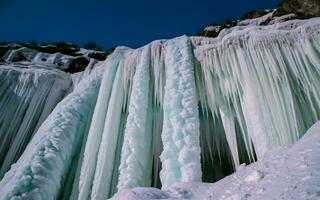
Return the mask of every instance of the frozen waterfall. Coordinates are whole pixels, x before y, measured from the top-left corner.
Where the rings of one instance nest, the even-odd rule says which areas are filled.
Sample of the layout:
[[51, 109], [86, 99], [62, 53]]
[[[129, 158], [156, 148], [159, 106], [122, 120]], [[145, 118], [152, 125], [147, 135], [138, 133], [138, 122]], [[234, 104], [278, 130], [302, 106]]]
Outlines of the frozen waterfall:
[[[105, 61], [94, 64], [81, 77], [78, 84], [73, 89], [70, 75], [46, 69], [44, 74], [38, 73], [38, 69], [31, 71], [7, 67], [0, 68], [0, 145], [0, 158], [1, 168], [0, 175], [6, 173], [0, 183], [0, 200], [15, 199], [107, 199], [121, 189], [136, 187], [161, 187], [165, 189], [178, 182], [213, 182], [235, 171], [241, 163], [250, 163], [260, 158], [271, 149], [295, 143], [320, 117], [320, 18], [314, 18], [307, 20], [293, 20], [263, 27], [259, 26], [238, 26], [223, 30], [217, 38], [191, 37], [184, 36], [168, 40], [158, 40], [138, 49], [119, 47]], [[6, 113], [6, 107], [15, 107], [14, 113]], [[38, 83], [44, 86], [34, 89]]]
[[61, 101], [71, 88], [72, 84], [71, 78], [65, 73], [59, 70], [51, 70], [34, 66], [30, 66], [26, 67], [12, 64], [13, 65], [5, 65], [0, 67], [0, 103], [0, 178], [2, 178], [5, 173], [13, 163], [17, 161], [25, 149], [30, 140], [36, 131], [54, 108], [59, 101]]

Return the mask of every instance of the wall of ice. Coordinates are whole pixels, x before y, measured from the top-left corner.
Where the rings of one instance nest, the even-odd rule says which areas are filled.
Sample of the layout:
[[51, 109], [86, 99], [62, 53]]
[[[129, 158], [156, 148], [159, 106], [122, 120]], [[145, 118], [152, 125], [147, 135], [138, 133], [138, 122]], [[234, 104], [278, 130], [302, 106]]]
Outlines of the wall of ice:
[[320, 26], [320, 18], [314, 18], [307, 20], [294, 20], [263, 27], [251, 25], [224, 29], [217, 38], [190, 37], [184, 36], [168, 40], [155, 41], [139, 49], [120, 47], [102, 63], [92, 64], [89, 70], [79, 76], [75, 76], [77, 85], [71, 93], [61, 101], [40, 127], [19, 160], [12, 167], [0, 182], [0, 199], [104, 199], [109, 198], [120, 189], [144, 186], [168, 188], [176, 182], [215, 181], [232, 172], [242, 163], [248, 163], [260, 158], [271, 149], [295, 143], [310, 126], [320, 118]]
[[72, 80], [67, 74], [59, 70], [56, 70], [41, 68], [35, 65], [31, 65], [25, 66], [17, 64], [9, 64], [0, 66], [0, 151], [0, 179], [15, 161], [16, 162], [25, 149], [30, 140], [42, 123], [48, 116], [58, 102], [63, 99], [72, 87]]

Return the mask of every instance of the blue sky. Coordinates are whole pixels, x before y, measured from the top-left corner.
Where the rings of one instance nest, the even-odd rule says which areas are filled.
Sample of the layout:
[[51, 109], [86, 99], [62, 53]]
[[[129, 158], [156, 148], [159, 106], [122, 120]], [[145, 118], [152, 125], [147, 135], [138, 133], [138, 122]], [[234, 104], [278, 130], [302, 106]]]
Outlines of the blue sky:
[[54, 0], [0, 0], [0, 41], [10, 41], [27, 42], [34, 39], [40, 42], [51, 42], [58, 41], [73, 42], [82, 45], [88, 41], [94, 41], [104, 48], [116, 47], [120, 45], [136, 48], [148, 43], [156, 39], [170, 38], [186, 34], [196, 34], [201, 28], [210, 23], [223, 21], [228, 18], [237, 18], [247, 11], [259, 9], [275, 8], [280, 2], [280, 0], [183, 0], [160, 0], [158, 1], [150, 0]]

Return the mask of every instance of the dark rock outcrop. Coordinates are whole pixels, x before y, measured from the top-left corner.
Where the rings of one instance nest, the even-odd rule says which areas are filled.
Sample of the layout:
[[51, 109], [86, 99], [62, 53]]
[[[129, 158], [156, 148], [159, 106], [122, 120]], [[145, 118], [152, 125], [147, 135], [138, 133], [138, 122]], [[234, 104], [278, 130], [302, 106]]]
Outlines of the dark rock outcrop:
[[279, 6], [276, 11], [275, 10], [274, 16], [281, 16], [285, 14], [293, 13], [297, 15], [297, 18], [307, 18], [320, 16], [320, 0], [283, 0], [283, 1]]
[[86, 59], [87, 58], [80, 56], [82, 57], [78, 57], [71, 61], [71, 62], [68, 68], [65, 70], [64, 71], [72, 73], [83, 71], [84, 71], [87, 66], [88, 66], [89, 62], [90, 61]]

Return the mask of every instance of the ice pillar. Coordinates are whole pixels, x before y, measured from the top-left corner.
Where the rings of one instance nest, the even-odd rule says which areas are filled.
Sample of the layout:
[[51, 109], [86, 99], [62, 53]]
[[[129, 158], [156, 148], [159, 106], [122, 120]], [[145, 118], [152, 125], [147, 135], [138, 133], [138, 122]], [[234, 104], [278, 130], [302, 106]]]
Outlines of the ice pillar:
[[194, 75], [193, 66], [193, 55], [191, 43], [189, 38], [184, 36], [167, 42], [165, 57], [165, 74], [166, 80], [163, 109], [164, 111], [164, 116], [162, 138], [164, 148], [161, 155], [162, 167], [160, 175], [163, 188], [167, 188], [174, 183], [178, 182], [201, 181], [200, 147], [199, 137], [200, 133], [199, 128], [199, 122], [197, 102]]

